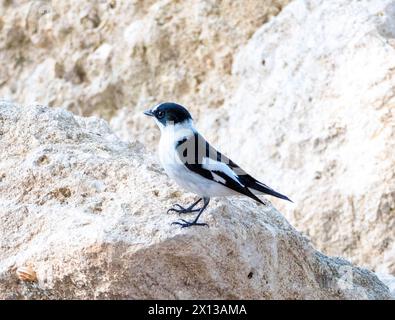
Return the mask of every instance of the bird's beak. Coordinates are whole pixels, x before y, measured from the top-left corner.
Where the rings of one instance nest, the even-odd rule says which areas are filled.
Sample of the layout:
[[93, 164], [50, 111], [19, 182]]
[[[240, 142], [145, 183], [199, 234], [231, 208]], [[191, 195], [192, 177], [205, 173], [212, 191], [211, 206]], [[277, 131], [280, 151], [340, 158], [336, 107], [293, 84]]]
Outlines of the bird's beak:
[[148, 116], [152, 116], [150, 117], [154, 116], [153, 112], [150, 110], [146, 110], [148, 111], [144, 111], [144, 114]]

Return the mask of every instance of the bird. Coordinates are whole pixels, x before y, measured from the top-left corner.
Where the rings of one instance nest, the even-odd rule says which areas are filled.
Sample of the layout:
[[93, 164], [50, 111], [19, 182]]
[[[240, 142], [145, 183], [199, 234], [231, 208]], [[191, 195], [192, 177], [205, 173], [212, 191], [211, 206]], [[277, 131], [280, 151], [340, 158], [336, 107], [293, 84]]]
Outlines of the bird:
[[[181, 214], [198, 213], [193, 221], [181, 220], [171, 223], [185, 228], [195, 226], [208, 226], [207, 223], [198, 222], [200, 217], [209, 204], [211, 197], [225, 197], [239, 195], [244, 195], [261, 204], [266, 205], [257, 195], [265, 194], [292, 202], [288, 197], [276, 191], [265, 184], [255, 179], [234, 162], [211, 146], [195, 127], [191, 114], [185, 107], [174, 102], [162, 102], [143, 113], [154, 119], [161, 132], [159, 144], [159, 160], [168, 176], [174, 180], [182, 188], [199, 196], [198, 200], [186, 207], [176, 204], [166, 212], [175, 212]], [[197, 205], [203, 200], [203, 205], [197, 209]]]

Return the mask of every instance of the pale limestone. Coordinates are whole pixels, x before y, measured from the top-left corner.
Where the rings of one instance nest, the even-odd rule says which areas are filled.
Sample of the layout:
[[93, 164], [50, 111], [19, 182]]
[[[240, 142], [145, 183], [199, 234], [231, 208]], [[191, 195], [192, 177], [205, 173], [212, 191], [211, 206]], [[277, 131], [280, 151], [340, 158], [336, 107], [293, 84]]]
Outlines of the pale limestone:
[[[261, 27], [235, 59], [233, 73], [239, 80], [238, 87], [217, 116], [209, 115], [200, 121], [200, 128], [236, 162], [269, 185], [289, 196], [295, 202], [295, 206], [290, 206], [281, 201], [272, 200], [293, 224], [307, 235], [319, 249], [328, 254], [346, 257], [354, 262], [384, 273], [395, 273], [395, 106], [395, 37], [394, 22], [395, 2], [387, 0], [355, 1], [296, 0], [287, 6], [275, 19]], [[214, 131], [207, 126], [215, 122], [215, 118], [222, 119]]]
[[[166, 214], [166, 209], [176, 202], [186, 203], [193, 198], [181, 195], [152, 158], [139, 143], [126, 144], [114, 135], [105, 121], [95, 118], [80, 118], [62, 109], [39, 106], [24, 107], [0, 103], [0, 299], [67, 299], [108, 298], [127, 299], [146, 298], [231, 299], [244, 298], [277, 299], [390, 299], [389, 289], [370, 271], [356, 267], [341, 258], [330, 258], [314, 250], [308, 240], [295, 230], [273, 206], [259, 206], [248, 199], [214, 200], [202, 218], [211, 226], [182, 229], [171, 224], [178, 216]], [[17, 270], [28, 270], [37, 277], [37, 282], [24, 282], [18, 279]]]
[[0, 96], [26, 103], [36, 100], [54, 106], [62, 106], [81, 115], [99, 114], [110, 120], [111, 126], [125, 141], [139, 141], [154, 151], [159, 136], [154, 124], [144, 118], [140, 111], [162, 100], [176, 100], [191, 109], [199, 127], [208, 139], [255, 176], [289, 196], [296, 202], [295, 207], [270, 198], [294, 225], [308, 236], [318, 248], [328, 254], [342, 256], [381, 273], [395, 274], [394, 149], [394, 87], [395, 7], [390, 0], [357, 1], [351, 0], [297, 0], [281, 11], [289, 1], [225, 1], [200, 1], [162, 1], [52, 1], [8, 1], [0, 3], [0, 58], [7, 63], [0, 64]]
[[[233, 55], [261, 25], [280, 12], [290, 0], [241, 0], [223, 1], [199, 0], [175, 1], [171, 0], [99, 1], [76, 0], [66, 1], [4, 1], [0, 2], [0, 60], [7, 62], [0, 65], [0, 96], [18, 103], [30, 104], [36, 101], [42, 104], [67, 108], [81, 115], [100, 115], [110, 119], [118, 109], [125, 108], [129, 111], [142, 110], [158, 100], [178, 100], [190, 105], [196, 110], [207, 107], [213, 108], [221, 106], [228, 91], [232, 86], [231, 70]], [[39, 73], [40, 81], [36, 81]]]

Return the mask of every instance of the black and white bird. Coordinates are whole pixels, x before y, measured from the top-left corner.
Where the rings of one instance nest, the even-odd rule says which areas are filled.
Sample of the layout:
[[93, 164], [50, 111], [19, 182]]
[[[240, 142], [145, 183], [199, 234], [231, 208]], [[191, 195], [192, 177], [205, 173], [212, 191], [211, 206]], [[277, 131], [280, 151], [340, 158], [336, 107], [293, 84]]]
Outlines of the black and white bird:
[[[258, 181], [248, 174], [236, 164], [211, 146], [196, 129], [191, 116], [187, 109], [177, 103], [164, 102], [144, 112], [145, 115], [153, 117], [162, 132], [159, 145], [159, 159], [169, 177], [173, 179], [182, 187], [188, 191], [198, 195], [199, 199], [190, 206], [185, 208], [178, 204], [167, 212], [173, 211], [182, 214], [187, 213], [198, 212], [196, 218], [190, 222], [183, 219], [173, 223], [182, 227], [199, 226], [207, 226], [207, 223], [199, 223], [198, 220], [202, 213], [207, 207], [211, 197], [223, 197], [235, 195], [245, 195], [260, 203], [265, 204], [256, 196], [260, 194], [266, 194], [292, 202], [289, 198]], [[203, 199], [203, 206], [197, 209], [196, 207]]]

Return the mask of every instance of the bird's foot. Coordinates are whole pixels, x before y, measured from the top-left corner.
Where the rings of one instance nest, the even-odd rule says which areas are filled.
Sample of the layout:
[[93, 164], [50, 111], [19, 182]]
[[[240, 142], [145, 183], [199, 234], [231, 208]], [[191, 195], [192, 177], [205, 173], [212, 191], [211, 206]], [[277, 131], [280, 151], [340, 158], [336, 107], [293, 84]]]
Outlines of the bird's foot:
[[190, 207], [189, 208], [185, 208], [178, 204], [173, 205], [176, 207], [178, 207], [178, 209], [176, 208], [172, 208], [167, 211], [168, 214], [172, 212], [175, 212], [179, 214], [184, 214], [189, 213], [198, 212], [201, 210], [199, 209], [194, 209]]
[[172, 225], [178, 225], [182, 227], [180, 228], [185, 228], [193, 226], [205, 226], [209, 227], [209, 225], [205, 223], [197, 223], [196, 221], [190, 222], [187, 221], [183, 219], [179, 220], [181, 221], [173, 222]]

